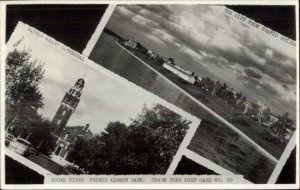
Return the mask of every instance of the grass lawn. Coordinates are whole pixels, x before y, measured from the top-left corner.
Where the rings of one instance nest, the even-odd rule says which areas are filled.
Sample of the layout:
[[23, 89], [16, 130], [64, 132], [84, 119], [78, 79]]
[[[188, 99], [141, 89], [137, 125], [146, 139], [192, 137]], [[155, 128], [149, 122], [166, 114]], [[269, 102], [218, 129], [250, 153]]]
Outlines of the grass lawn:
[[54, 174], [58, 175], [61, 174], [70, 174], [70, 172], [62, 166], [51, 160], [51, 159], [41, 155], [31, 155], [26, 158], [28, 159], [53, 173]]
[[[235, 132], [228, 130], [224, 126], [217, 124], [213, 122], [204, 120], [202, 121], [195, 134], [188, 148], [194, 152], [199, 154], [203, 156], [213, 162], [234, 173], [243, 175], [245, 179], [255, 183], [266, 183], [268, 180], [276, 164], [260, 153], [252, 146], [237, 134]], [[219, 138], [215, 138], [216, 135]], [[210, 139], [216, 139], [213, 141]]]

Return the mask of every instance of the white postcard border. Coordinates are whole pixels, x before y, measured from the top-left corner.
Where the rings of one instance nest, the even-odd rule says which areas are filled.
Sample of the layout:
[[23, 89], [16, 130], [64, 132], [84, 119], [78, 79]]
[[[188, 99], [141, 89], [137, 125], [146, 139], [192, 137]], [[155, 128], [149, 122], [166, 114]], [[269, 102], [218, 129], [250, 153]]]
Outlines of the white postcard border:
[[[291, 152], [295, 147], [298, 149], [297, 154], [297, 158], [299, 158], [299, 147], [295, 145], [298, 144], [299, 140], [299, 125], [299, 114], [297, 114], [296, 126], [297, 126], [295, 131], [287, 146], [285, 148], [279, 160], [275, 159], [274, 157], [269, 154], [268, 155], [272, 160], [276, 161], [276, 165], [267, 183], [270, 184], [274, 184], [276, 181]], [[226, 5], [230, 4], [235, 5], [239, 4], [240, 5], [295, 5], [296, 19], [296, 23], [299, 18], [299, 4], [297, 3], [293, 4], [293, 1], [286, 1], [282, 4], [276, 4], [280, 2], [278, 1], [232, 1], [224, 3], [224, 1], [221, 1], [221, 5]], [[296, 51], [298, 56], [296, 56], [297, 66], [297, 95], [296, 93], [297, 100], [297, 104], [299, 105], [299, 48], [299, 44], [296, 40]], [[84, 49], [83, 54], [88, 57], [95, 46], [96, 42], [91, 40], [87, 44], [86, 48]], [[299, 184], [299, 159], [297, 159], [296, 168], [296, 180]], [[208, 168], [218, 172], [218, 170], [215, 164], [208, 160], [209, 166]], [[220, 1], [202, 1], [198, 4], [219, 4]], [[97, 26], [97, 31], [99, 27], [103, 30], [108, 21], [102, 22], [102, 19]], [[202, 165], [202, 159], [206, 159], [204, 158], [200, 159], [196, 159], [195, 156], [191, 156], [191, 159]], [[296, 24], [296, 33], [296, 39], [299, 39], [299, 25]], [[125, 3], [118, 3], [121, 4], [135, 4], [133, 0]], [[164, 4], [168, 1], [159, 1], [158, 4]], [[195, 4], [195, 2], [188, 2], [185, 4]], [[183, 2], [178, 2], [174, 4], [182, 4]], [[297, 113], [299, 113], [299, 106], [297, 107]], [[147, 4], [147, 2], [143, 2], [143, 4]], [[100, 37], [100, 33], [96, 35]], [[116, 5], [113, 5], [115, 10]], [[184, 152], [190, 152], [185, 150], [184, 150]], [[152, 2], [148, 4], [153, 4]], [[110, 16], [114, 13], [112, 12]], [[172, 171], [167, 171], [170, 173]], [[167, 3], [171, 4], [172, 2]], [[140, 4], [142, 3], [135, 3]], [[258, 23], [261, 25], [263, 24]], [[185, 155], [188, 156], [190, 155]]]
[[[299, 184], [299, 167], [296, 168], [296, 184], [274, 185], [275, 184], [261, 185], [249, 185], [245, 186], [241, 184], [233, 185], [226, 184], [218, 185], [204, 185], [204, 188], [245, 188], [249, 189], [254, 188], [274, 188], [278, 189], [287, 188], [297, 188]], [[2, 25], [5, 25], [5, 10], [6, 12], [5, 5], [10, 4], [32, 4], [33, 2], [37, 4], [42, 4], [46, 3], [51, 4], [96, 4], [99, 2], [93, 1], [72, 1], [74, 2], [66, 1], [50, 1], [46, 2], [42, 1], [35, 1], [31, 2], [27, 1], [16, 1], [7, 3], [8, 2], [1, 3], [1, 21]], [[296, 5], [296, 23], [300, 22], [299, 21], [299, 4], [294, 1], [274, 1], [230, 1], [229, 5], [230, 4], [238, 4], [245, 5], [249, 4], [276, 5]], [[273, 173], [269, 180], [270, 184], [275, 182], [291, 151], [294, 147], [295, 144], [291, 143], [292, 141], [291, 139], [284, 152], [289, 154], [288, 155], [282, 156], [279, 161], [280, 166], [276, 165], [276, 168]], [[52, 188], [61, 188], [61, 185], [54, 185], [50, 184], [44, 185], [22, 185], [22, 187], [17, 185], [8, 185], [2, 186], [5, 180], [4, 175], [1, 175], [1, 185], [2, 187], [31, 189], [32, 187], [45, 189]], [[145, 187], [145, 184], [136, 184], [133, 188], [159, 188], [166, 187], [172, 189], [185, 188], [188, 186], [185, 184], [151, 184], [151, 187]], [[297, 112], [299, 113], [299, 45], [298, 42], [296, 46], [297, 58]], [[5, 36], [5, 27], [1, 26], [1, 59], [2, 63], [5, 62], [5, 43], [5, 39], [2, 37]], [[101, 184], [101, 188], [112, 188], [129, 189], [133, 187], [132, 184]], [[101, 4], [110, 3], [124, 3], [133, 4], [140, 3], [140, 1], [101, 1]], [[178, 1], [146, 1], [142, 4], [150, 3], [148, 4], [162, 3], [160, 4], [178, 3], [182, 3]], [[224, 4], [224, 1], [196, 1], [198, 3], [205, 4]], [[77, 189], [88, 186], [87, 184], [77, 185], [69, 185], [64, 187], [72, 189]], [[1, 86], [5, 86], [5, 80], [4, 73], [3, 64], [1, 64]], [[299, 143], [299, 129], [298, 127], [293, 137], [298, 145]], [[1, 105], [4, 105], [5, 101], [3, 97], [5, 97], [5, 92], [3, 88], [1, 88]], [[5, 152], [1, 151], [1, 168], [3, 168], [1, 172], [3, 172], [4, 166], [4, 153]], [[300, 25], [296, 24], [296, 31], [297, 39], [299, 39], [299, 26]], [[299, 146], [295, 146], [297, 147], [297, 161], [297, 167], [299, 164]], [[99, 188], [99, 185], [90, 184], [88, 187], [91, 188]], [[199, 188], [199, 186], [192, 185], [188, 185], [189, 188]], [[1, 129], [1, 139], [5, 138], [4, 137], [3, 129]], [[299, 115], [297, 113], [297, 126], [299, 126]], [[193, 4], [195, 1], [185, 1], [184, 3], [189, 3]], [[4, 107], [1, 106], [1, 116], [4, 111]], [[4, 122], [4, 117], [1, 117], [1, 124], [5, 123]], [[3, 149], [5, 143], [1, 142], [1, 148]], [[276, 170], [277, 174], [274, 174]], [[97, 28], [98, 30], [99, 24]]]

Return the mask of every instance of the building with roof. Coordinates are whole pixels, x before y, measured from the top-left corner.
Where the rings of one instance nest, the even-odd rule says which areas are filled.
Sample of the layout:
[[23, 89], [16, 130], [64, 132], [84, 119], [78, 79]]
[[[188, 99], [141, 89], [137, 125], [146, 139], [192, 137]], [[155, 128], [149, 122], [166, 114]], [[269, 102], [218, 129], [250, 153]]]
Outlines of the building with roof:
[[80, 101], [80, 99], [85, 82], [84, 79], [81, 78], [76, 81], [75, 85], [71, 87], [69, 91], [67, 91], [61, 102], [61, 103], [54, 117], [51, 122], [55, 127], [55, 128], [52, 134], [57, 139], [55, 145], [54, 150], [51, 155], [51, 158], [59, 164], [64, 165], [70, 164], [68, 157], [69, 153], [71, 150], [70, 145], [74, 144], [79, 137], [86, 139], [92, 138], [92, 133], [89, 128], [89, 124], [82, 126], [66, 126], [71, 116], [74, 112], [76, 108]]
[[129, 40], [125, 41], [125, 46], [129, 47], [133, 49], [136, 49], [137, 45], [137, 44], [134, 40], [133, 42], [133, 37], [131, 36]]
[[61, 165], [65, 166], [72, 163], [71, 156], [70, 158], [69, 154], [72, 150], [72, 145], [78, 140], [76, 139], [82, 138], [87, 140], [91, 139], [93, 135], [89, 128], [89, 124], [84, 125], [86, 126], [76, 126], [64, 127], [60, 133], [61, 134], [56, 134], [55, 136], [57, 139], [54, 149], [51, 156], [52, 160], [53, 160]]
[[195, 77], [185, 71], [181, 68], [175, 65], [173, 65], [167, 62], [164, 62], [162, 66], [166, 69], [173, 73], [182, 79], [188, 82], [189, 83], [194, 84], [196, 80]]

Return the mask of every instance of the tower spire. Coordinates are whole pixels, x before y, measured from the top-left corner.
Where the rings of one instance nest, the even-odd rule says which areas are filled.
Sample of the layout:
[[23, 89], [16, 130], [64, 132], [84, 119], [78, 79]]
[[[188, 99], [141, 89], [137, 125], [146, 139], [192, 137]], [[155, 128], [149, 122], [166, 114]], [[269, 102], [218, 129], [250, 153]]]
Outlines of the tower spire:
[[130, 40], [131, 41], [133, 41], [133, 35], [131, 33]]
[[67, 91], [61, 102], [60, 106], [57, 111], [51, 123], [54, 125], [58, 126], [58, 131], [57, 129], [56, 133], [58, 136], [66, 125], [72, 114], [75, 110], [80, 100], [81, 94], [82, 94], [82, 90], [85, 84], [85, 82], [83, 78], [81, 78], [76, 81], [76, 83], [69, 89], [71, 90]]

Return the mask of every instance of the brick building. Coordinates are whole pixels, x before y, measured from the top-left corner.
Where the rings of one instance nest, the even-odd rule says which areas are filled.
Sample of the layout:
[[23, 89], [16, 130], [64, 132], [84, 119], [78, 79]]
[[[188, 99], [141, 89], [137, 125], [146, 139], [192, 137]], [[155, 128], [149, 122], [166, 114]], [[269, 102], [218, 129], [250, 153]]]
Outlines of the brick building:
[[74, 144], [79, 137], [86, 139], [92, 138], [92, 133], [89, 128], [89, 123], [84, 126], [66, 126], [68, 121], [75, 110], [77, 106], [80, 101], [80, 99], [85, 82], [81, 77], [76, 82], [74, 86], [69, 89], [66, 93], [62, 100], [60, 105], [52, 121], [51, 122], [55, 127], [53, 134], [57, 139], [54, 150], [52, 153], [51, 158], [59, 164], [64, 165], [71, 164], [68, 156], [71, 150], [71, 146], [70, 145]]

